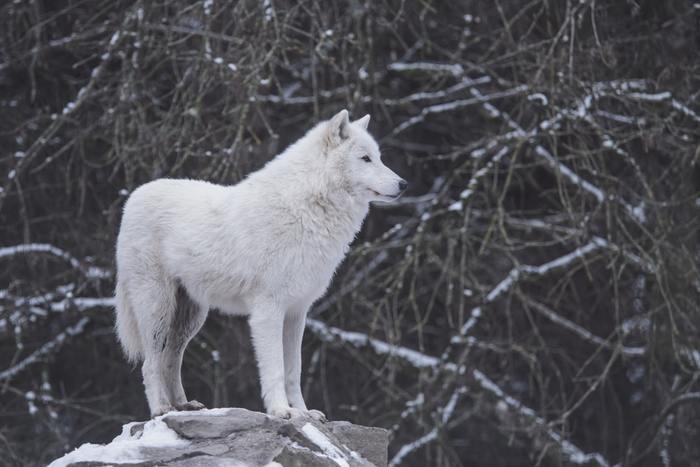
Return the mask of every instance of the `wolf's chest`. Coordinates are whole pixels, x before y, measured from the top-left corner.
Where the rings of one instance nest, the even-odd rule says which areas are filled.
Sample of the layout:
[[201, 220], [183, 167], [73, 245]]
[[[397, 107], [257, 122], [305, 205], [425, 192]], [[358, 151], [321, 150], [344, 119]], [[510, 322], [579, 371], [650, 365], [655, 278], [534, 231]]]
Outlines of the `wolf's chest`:
[[345, 256], [352, 238], [313, 238], [307, 237], [289, 245], [280, 252], [279, 262], [271, 265], [277, 271], [276, 275], [282, 287], [286, 288], [291, 294], [299, 296], [312, 295], [321, 295], [329, 285], [335, 271]]
[[349, 247], [349, 240], [341, 239], [337, 239], [333, 241], [326, 239], [304, 239], [297, 244], [289, 247], [283, 254], [287, 257], [285, 262], [288, 266], [289, 272], [295, 271], [320, 280], [324, 275], [331, 275], [338, 265], [343, 259], [347, 252]]

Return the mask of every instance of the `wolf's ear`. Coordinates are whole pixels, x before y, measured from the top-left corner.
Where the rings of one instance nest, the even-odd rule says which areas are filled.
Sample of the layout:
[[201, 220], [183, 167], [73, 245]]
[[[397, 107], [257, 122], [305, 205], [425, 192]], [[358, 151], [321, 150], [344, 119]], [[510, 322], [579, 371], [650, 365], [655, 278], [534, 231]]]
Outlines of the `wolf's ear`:
[[350, 124], [348, 116], [348, 111], [344, 109], [331, 118], [328, 124], [328, 141], [332, 146], [336, 146], [349, 137], [349, 126]]
[[357, 125], [364, 129], [365, 130], [367, 130], [370, 119], [370, 115], [368, 114], [357, 120], [353, 121], [353, 124]]

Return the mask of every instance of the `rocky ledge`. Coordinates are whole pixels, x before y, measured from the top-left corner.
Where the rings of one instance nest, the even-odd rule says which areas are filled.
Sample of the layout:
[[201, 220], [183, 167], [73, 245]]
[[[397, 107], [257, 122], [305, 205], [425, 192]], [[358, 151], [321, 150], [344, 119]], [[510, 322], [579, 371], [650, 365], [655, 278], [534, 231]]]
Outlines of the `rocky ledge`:
[[322, 423], [306, 419], [285, 420], [238, 408], [229, 408], [183, 412], [172, 412], [146, 422], [135, 422], [124, 425], [122, 433], [107, 445], [85, 444], [50, 464], [50, 467], [77, 466], [84, 467], [114, 465], [146, 466], [216, 466], [249, 467], [266, 466], [270, 467], [381, 466], [387, 465], [388, 432], [384, 429], [355, 425], [344, 421]]

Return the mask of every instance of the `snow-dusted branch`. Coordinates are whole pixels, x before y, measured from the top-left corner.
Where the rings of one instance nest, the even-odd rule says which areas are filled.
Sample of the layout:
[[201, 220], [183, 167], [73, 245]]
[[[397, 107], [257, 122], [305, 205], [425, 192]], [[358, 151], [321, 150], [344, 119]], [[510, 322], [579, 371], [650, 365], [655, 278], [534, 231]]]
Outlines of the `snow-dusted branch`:
[[[539, 219], [533, 219], [509, 217], [506, 221], [511, 225], [522, 227], [530, 229], [532, 228], [544, 231], [564, 233], [571, 236], [579, 237], [585, 234], [582, 230], [549, 223]], [[591, 240], [597, 244], [613, 252], [621, 254], [626, 259], [648, 273], [655, 274], [658, 268], [648, 259], [644, 259], [637, 255], [624, 249], [613, 243], [598, 236], [591, 236]]]
[[605, 196], [602, 190], [582, 178], [567, 166], [559, 161], [546, 149], [540, 145], [535, 146], [535, 153], [544, 159], [554, 170], [558, 172], [573, 184], [578, 186], [596, 198], [599, 203], [601, 203], [605, 200]]
[[3, 186], [0, 186], [0, 209], [9, 191], [10, 186], [14, 183], [14, 179], [18, 177], [45, 145], [49, 143], [68, 117], [72, 116], [88, 99], [104, 73], [114, 54], [117, 47], [126, 35], [124, 32], [128, 24], [136, 18], [135, 11], [129, 11], [120, 29], [115, 31], [111, 36], [102, 55], [98, 64], [92, 69], [90, 77], [87, 83], [81, 87], [74, 99], [65, 104], [59, 116], [54, 113], [51, 117], [51, 122], [42, 133], [32, 144], [11, 170]]
[[428, 100], [433, 100], [444, 99], [464, 90], [476, 85], [489, 83], [492, 79], [488, 76], [483, 76], [474, 79], [468, 78], [464, 78], [458, 83], [443, 90], [424, 92], [418, 92], [399, 98], [392, 99], [388, 98], [382, 101], [385, 105], [392, 106], [396, 106]]
[[[502, 118], [513, 131], [508, 135], [508, 139], [514, 137], [531, 140], [535, 138], [541, 131], [555, 128], [561, 118], [567, 115], [573, 115], [583, 118], [587, 115], [593, 98], [594, 93], [583, 98], [575, 110], [561, 110], [553, 117], [541, 123], [528, 133], [508, 114], [498, 109], [488, 101], [483, 104], [484, 108], [494, 116]], [[600, 204], [607, 199], [613, 200], [615, 198], [606, 194], [603, 190], [581, 177], [565, 164], [554, 157], [550, 151], [540, 144], [535, 144], [535, 153], [546, 161], [547, 165], [570, 182], [593, 196]], [[630, 205], [623, 200], [618, 199], [630, 216], [641, 222], [645, 221], [643, 208], [636, 208]], [[477, 98], [485, 96], [477, 89], [472, 87], [471, 92]]]
[[483, 94], [473, 98], [456, 100], [450, 102], [432, 105], [424, 108], [419, 114], [412, 117], [401, 124], [394, 129], [391, 134], [392, 137], [419, 123], [423, 122], [428, 115], [446, 112], [470, 106], [508, 97], [519, 95], [525, 93], [529, 88], [525, 85], [520, 85], [504, 91], [498, 91], [490, 94], [484, 95]]
[[456, 76], [460, 76], [464, 74], [464, 68], [459, 64], [432, 63], [428, 62], [412, 62], [408, 63], [402, 62], [395, 62], [388, 65], [387, 68], [392, 71], [405, 72], [413, 72], [417, 71], [421, 72], [440, 73], [447, 73]]
[[602, 243], [594, 239], [586, 244], [564, 255], [538, 266], [526, 265], [519, 265], [511, 269], [504, 279], [499, 282], [486, 296], [482, 305], [475, 307], [471, 310], [470, 317], [460, 330], [460, 335], [452, 338], [452, 343], [461, 342], [473, 327], [477, 324], [483, 313], [482, 306], [491, 303], [508, 291], [524, 277], [542, 276], [546, 274], [567, 268], [578, 260], [584, 258], [591, 253], [603, 247]]
[[401, 464], [404, 459], [412, 452], [438, 438], [439, 431], [449, 420], [452, 416], [460, 396], [468, 390], [464, 387], [460, 387], [455, 390], [445, 406], [441, 408], [439, 416], [440, 422], [427, 433], [421, 437], [410, 443], [403, 445], [389, 462], [389, 467], [393, 467]]
[[498, 385], [482, 372], [474, 369], [473, 376], [482, 388], [500, 401], [504, 405], [498, 408], [510, 411], [523, 419], [520, 425], [534, 435], [539, 431], [544, 435], [545, 439], [554, 445], [559, 455], [570, 463], [580, 465], [587, 465], [592, 462], [602, 467], [610, 467], [610, 463], [599, 453], [587, 453], [571, 442], [563, 438], [561, 434], [552, 429], [544, 419], [537, 415], [535, 411], [521, 402], [505, 393]]
[[[345, 86], [329, 90], [322, 90], [318, 91], [318, 95], [310, 95], [294, 96], [293, 94], [301, 87], [300, 83], [296, 83], [282, 90], [282, 95], [266, 94], [259, 94], [252, 97], [251, 101], [285, 105], [307, 105], [312, 104], [320, 98], [328, 100], [340, 97], [351, 92], [349, 88]], [[480, 76], [482, 77], [472, 78], [464, 77], [457, 83], [442, 90], [434, 91], [416, 92], [403, 97], [393, 98], [387, 98], [380, 100], [384, 105], [391, 106], [398, 106], [425, 101], [433, 101], [448, 98], [470, 87], [491, 82], [490, 76]], [[371, 103], [374, 99], [370, 96], [360, 96], [359, 101], [366, 104]]]
[[686, 105], [673, 97], [671, 92], [665, 91], [664, 92], [652, 93], [654, 94], [649, 93], [633, 92], [626, 94], [626, 96], [635, 100], [647, 102], [669, 102], [674, 109], [698, 123], [700, 123], [700, 116]]
[[86, 297], [69, 297], [60, 301], [52, 303], [50, 305], [51, 310], [57, 312], [62, 312], [72, 308], [82, 311], [93, 308], [106, 307], [114, 307], [115, 302], [113, 297], [96, 298]]
[[700, 123], [700, 117], [697, 113], [681, 102], [676, 99], [671, 99], [671, 104], [673, 108], [679, 111], [685, 115], [689, 117], [697, 123]]
[[[307, 329], [311, 330], [321, 341], [333, 343], [338, 341], [359, 348], [369, 347], [378, 354], [401, 359], [418, 369], [430, 368], [452, 372], [464, 372], [464, 367], [451, 362], [440, 364], [441, 360], [414, 350], [385, 342], [362, 333], [342, 330], [317, 320], [307, 320]], [[550, 427], [544, 419], [536, 414], [534, 410], [507, 394], [493, 381], [478, 369], [474, 369], [471, 374], [480, 387], [506, 405], [507, 409], [522, 417], [528, 422], [530, 427], [536, 426], [556, 448], [563, 458], [574, 464], [583, 465], [593, 461], [602, 467], [609, 467], [610, 463], [599, 453], [587, 453], [583, 450], [564, 438], [560, 434]], [[420, 446], [412, 447], [406, 447], [404, 455], [437, 438], [437, 433], [432, 431], [415, 442]], [[392, 461], [400, 462], [403, 456], [399, 459], [398, 454]], [[535, 435], [529, 428], [528, 433]], [[477, 388], [471, 387], [471, 391]], [[457, 400], [455, 393], [453, 397]]]
[[[519, 297], [526, 303], [542, 315], [546, 317], [553, 322], [574, 333], [583, 339], [599, 346], [614, 350], [619, 347], [596, 335], [579, 325], [563, 317], [542, 303], [530, 299], [523, 295]], [[622, 354], [629, 356], [643, 356], [646, 352], [645, 347], [628, 347], [620, 344], [619, 349]]]
[[460, 199], [449, 206], [447, 210], [454, 211], [458, 211], [463, 209], [464, 203], [468, 201], [474, 193], [479, 182], [482, 178], [490, 172], [490, 171], [509, 151], [509, 147], [502, 147], [485, 166], [475, 172], [474, 173], [467, 184], [467, 188], [460, 193]]
[[75, 324], [66, 328], [65, 330], [58, 334], [50, 341], [46, 343], [20, 362], [0, 372], [0, 381], [4, 381], [13, 377], [28, 367], [42, 358], [50, 354], [62, 346], [68, 338], [73, 337], [83, 332], [85, 327], [89, 321], [89, 317], [83, 317]]
[[[366, 334], [358, 332], [347, 331], [331, 326], [327, 325], [321, 321], [314, 319], [307, 319], [307, 328], [311, 331], [320, 339], [325, 342], [334, 342], [338, 340], [359, 348], [366, 347], [370, 347], [378, 354], [399, 358], [409, 363], [416, 368], [436, 368], [440, 362], [439, 359], [408, 348], [387, 343], [381, 340], [370, 337]], [[448, 363], [447, 368], [452, 371], [456, 371], [456, 365]]]
[[72, 267], [79, 268], [81, 264], [73, 256], [57, 247], [49, 244], [35, 244], [23, 244], [5, 247], [0, 248], [0, 258], [8, 257], [31, 252], [47, 252], [66, 260], [71, 263]]
[[298, 86], [292, 85], [283, 90], [282, 95], [275, 95], [271, 94], [263, 95], [256, 95], [251, 98], [251, 101], [290, 105], [305, 105], [314, 103], [319, 98], [330, 99], [347, 94], [350, 90], [345, 86], [329, 90], [322, 90], [318, 92], [318, 96], [311, 95], [309, 96], [293, 96], [293, 93], [300, 87], [300, 83]]
[[82, 262], [66, 251], [51, 244], [39, 243], [30, 243], [4, 247], [0, 247], [0, 259], [23, 254], [34, 253], [46, 253], [51, 254], [66, 261], [74, 268], [84, 273], [86, 277], [93, 279], [100, 279], [112, 277], [112, 272], [106, 269], [91, 265], [87, 265], [87, 261]]

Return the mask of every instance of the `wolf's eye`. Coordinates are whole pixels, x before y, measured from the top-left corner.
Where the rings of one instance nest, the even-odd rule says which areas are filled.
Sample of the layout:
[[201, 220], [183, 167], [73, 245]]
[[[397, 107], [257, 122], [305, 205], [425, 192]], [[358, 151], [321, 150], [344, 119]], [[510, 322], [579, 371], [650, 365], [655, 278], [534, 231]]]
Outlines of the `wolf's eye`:
[[371, 162], [371, 158], [367, 155], [366, 155], [361, 158], [361, 159], [366, 162], [368, 163]]

